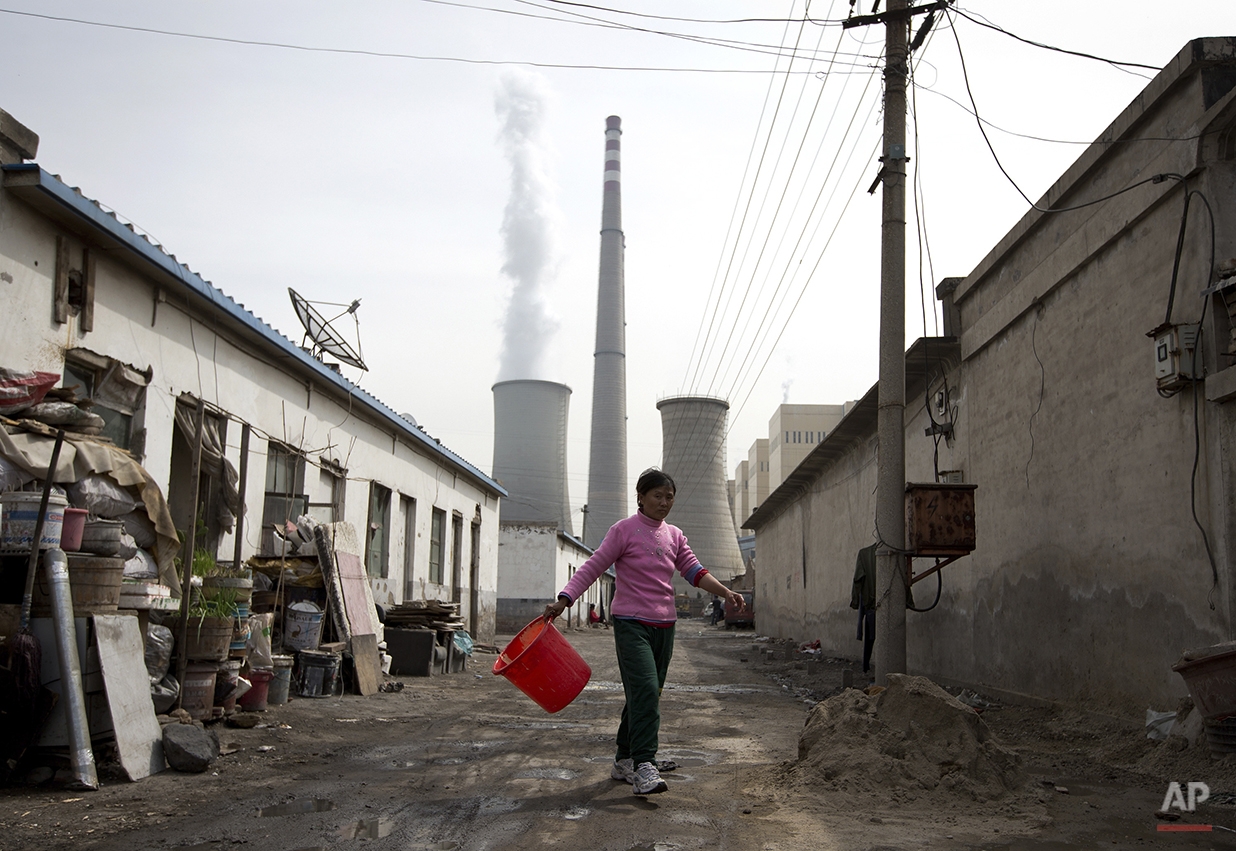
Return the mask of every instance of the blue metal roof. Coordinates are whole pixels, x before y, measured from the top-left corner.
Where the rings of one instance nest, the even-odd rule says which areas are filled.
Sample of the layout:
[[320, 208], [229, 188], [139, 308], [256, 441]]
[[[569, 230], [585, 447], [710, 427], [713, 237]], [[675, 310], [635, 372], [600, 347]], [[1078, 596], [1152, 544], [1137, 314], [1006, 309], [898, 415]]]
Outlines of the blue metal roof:
[[378, 399], [313, 357], [171, 255], [74, 188], [70, 187], [35, 163], [1, 165], [5, 188], [53, 218], [86, 228], [108, 248], [125, 250], [137, 261], [134, 265], [161, 282], [178, 285], [245, 327], [317, 378], [335, 386], [385, 420], [400, 433], [474, 480], [485, 489], [503, 497], [509, 495], [503, 486], [404, 418]]

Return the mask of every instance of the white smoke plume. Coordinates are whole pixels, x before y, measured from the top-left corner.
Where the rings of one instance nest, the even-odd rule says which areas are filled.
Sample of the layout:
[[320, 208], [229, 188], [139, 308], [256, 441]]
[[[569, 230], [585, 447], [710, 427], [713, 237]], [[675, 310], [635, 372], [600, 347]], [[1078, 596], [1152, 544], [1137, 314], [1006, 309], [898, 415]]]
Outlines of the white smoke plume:
[[558, 212], [553, 181], [549, 169], [550, 154], [544, 135], [544, 120], [551, 94], [544, 77], [525, 71], [510, 71], [500, 78], [494, 104], [501, 124], [499, 140], [511, 168], [511, 189], [501, 228], [504, 244], [503, 274], [514, 284], [503, 323], [503, 342], [498, 380], [547, 378], [542, 373], [559, 322], [546, 301], [546, 289], [554, 275], [557, 263], [556, 238]]
[[789, 404], [790, 389], [793, 383], [793, 378], [788, 378], [781, 384], [782, 394], [782, 404]]

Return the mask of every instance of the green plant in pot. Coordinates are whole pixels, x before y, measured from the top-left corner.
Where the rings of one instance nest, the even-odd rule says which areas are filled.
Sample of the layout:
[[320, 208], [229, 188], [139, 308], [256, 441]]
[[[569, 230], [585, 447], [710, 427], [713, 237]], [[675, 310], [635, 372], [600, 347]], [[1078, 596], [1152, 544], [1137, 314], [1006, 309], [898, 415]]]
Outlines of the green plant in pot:
[[229, 594], [234, 603], [245, 604], [250, 600], [253, 584], [248, 568], [235, 568], [229, 564], [220, 564], [210, 552], [200, 548], [195, 551], [192, 565], [194, 576], [201, 577], [200, 597], [208, 601], [225, 593]]

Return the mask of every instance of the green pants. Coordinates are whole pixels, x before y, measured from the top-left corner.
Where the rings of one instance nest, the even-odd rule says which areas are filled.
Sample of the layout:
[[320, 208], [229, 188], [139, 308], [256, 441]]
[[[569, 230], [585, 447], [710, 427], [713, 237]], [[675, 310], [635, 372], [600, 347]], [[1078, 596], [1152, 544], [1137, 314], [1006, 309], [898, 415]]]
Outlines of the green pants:
[[659, 700], [673, 652], [675, 627], [654, 627], [630, 620], [616, 619], [613, 625], [618, 664], [626, 699], [617, 736], [616, 760], [631, 758], [636, 766], [644, 762], [656, 763], [660, 720]]

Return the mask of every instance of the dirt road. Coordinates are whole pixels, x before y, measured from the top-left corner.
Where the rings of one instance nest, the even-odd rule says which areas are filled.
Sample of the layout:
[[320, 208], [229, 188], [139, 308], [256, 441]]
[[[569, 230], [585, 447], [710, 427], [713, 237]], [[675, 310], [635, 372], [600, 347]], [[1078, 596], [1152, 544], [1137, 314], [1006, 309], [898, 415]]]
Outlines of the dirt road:
[[[1004, 744], [1021, 755], [1024, 783], [1016, 790], [979, 802], [973, 794], [882, 787], [880, 776], [856, 783], [852, 773], [813, 774], [793, 765], [810, 706], [840, 687], [841, 662], [810, 675], [792, 661], [769, 661], [751, 632], [728, 632], [696, 620], [679, 623], [675, 657], [663, 701], [662, 754], [681, 766], [667, 776], [670, 792], [641, 800], [609, 776], [612, 742], [623, 700], [608, 630], [572, 630], [567, 636], [594, 669], [591, 684], [570, 707], [549, 716], [509, 683], [488, 673], [494, 657], [479, 654], [468, 673], [404, 680], [404, 691], [365, 698], [300, 699], [264, 713], [263, 726], [248, 730], [217, 726], [225, 753], [206, 775], [169, 772], [132, 784], [107, 773], [100, 792], [78, 793], [40, 787], [0, 790], [0, 849], [77, 849], [255, 848], [261, 851], [347, 847], [480, 851], [484, 849], [584, 848], [593, 851], [696, 849], [1004, 849], [1106, 847], [1236, 848], [1235, 835], [1218, 832], [1160, 833], [1152, 813], [1162, 805], [1167, 781], [1209, 780], [1215, 800], [1182, 820], [1236, 826], [1236, 811], [1222, 805], [1232, 787], [1230, 766], [1185, 753], [1165, 762], [1134, 726], [1044, 710], [990, 708], [983, 714]], [[1170, 776], [1201, 770], [1206, 776]]]

